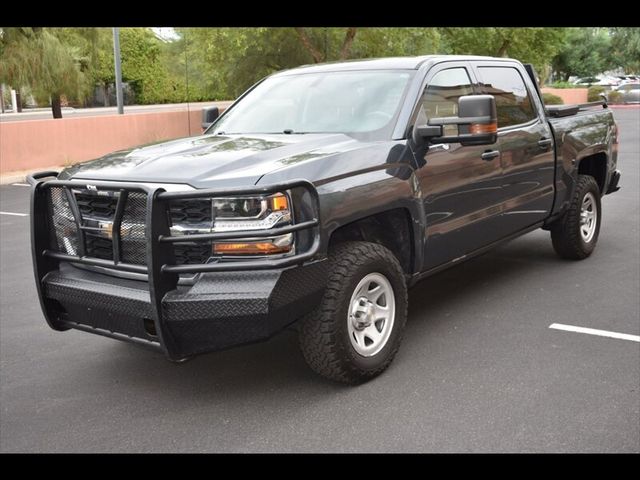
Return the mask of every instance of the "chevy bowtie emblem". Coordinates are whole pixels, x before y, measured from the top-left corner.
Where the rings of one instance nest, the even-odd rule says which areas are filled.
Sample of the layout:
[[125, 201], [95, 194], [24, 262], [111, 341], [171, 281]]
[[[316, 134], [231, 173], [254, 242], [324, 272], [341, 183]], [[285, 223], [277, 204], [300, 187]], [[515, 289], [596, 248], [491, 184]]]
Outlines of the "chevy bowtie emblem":
[[[99, 226], [101, 234], [105, 236], [111, 240], [113, 239], [113, 222], [99, 222]], [[131, 230], [131, 226], [125, 226], [121, 225], [120, 230], [121, 237], [125, 237], [128, 236]]]

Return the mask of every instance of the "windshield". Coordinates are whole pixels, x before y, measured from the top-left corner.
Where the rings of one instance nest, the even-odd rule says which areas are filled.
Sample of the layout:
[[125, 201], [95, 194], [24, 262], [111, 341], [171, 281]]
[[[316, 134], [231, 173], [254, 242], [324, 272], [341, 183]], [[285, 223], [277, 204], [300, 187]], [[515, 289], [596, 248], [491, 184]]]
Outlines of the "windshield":
[[276, 133], [298, 134], [309, 133], [342, 133], [373, 138], [384, 138], [390, 136], [395, 118], [399, 111], [408, 82], [414, 71], [395, 70], [391, 71], [359, 71], [311, 73], [270, 77], [258, 85], [243, 98], [206, 133], [223, 134]]

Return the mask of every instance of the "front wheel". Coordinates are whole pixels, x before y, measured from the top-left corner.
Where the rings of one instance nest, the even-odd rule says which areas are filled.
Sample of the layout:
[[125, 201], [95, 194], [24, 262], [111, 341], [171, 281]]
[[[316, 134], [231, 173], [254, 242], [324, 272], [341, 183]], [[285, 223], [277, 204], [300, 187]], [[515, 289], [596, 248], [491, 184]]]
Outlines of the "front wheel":
[[329, 253], [330, 268], [329, 279], [322, 302], [313, 312], [303, 319], [299, 333], [301, 349], [305, 359], [311, 368], [324, 377], [345, 383], [358, 384], [377, 376], [389, 366], [399, 347], [407, 316], [407, 288], [403, 271], [396, 257], [386, 248], [377, 244], [365, 242], [344, 242]]
[[599, 233], [602, 215], [601, 206], [600, 190], [594, 178], [587, 175], [579, 175], [573, 198], [567, 212], [551, 226], [551, 236], [554, 249], [560, 257], [570, 259], [583, 259], [589, 256], [595, 248]]

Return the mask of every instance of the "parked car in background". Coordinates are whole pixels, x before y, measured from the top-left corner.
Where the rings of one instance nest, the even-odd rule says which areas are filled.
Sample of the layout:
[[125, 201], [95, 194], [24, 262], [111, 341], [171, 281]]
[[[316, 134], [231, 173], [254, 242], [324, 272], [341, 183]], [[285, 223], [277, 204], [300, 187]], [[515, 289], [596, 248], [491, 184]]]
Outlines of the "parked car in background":
[[640, 83], [640, 76], [636, 75], [621, 75], [616, 77], [620, 80], [619, 85], [623, 85], [629, 83]]
[[577, 86], [584, 86], [588, 87], [596, 85], [601, 86], [608, 87], [612, 87], [616, 86], [620, 83], [620, 79], [615, 77], [605, 76], [601, 77], [603, 78], [593, 77], [583, 77], [573, 81], [573, 84]]
[[640, 103], [640, 82], [635, 83], [627, 83], [616, 88], [615, 90], [622, 95], [621, 99], [622, 103]]

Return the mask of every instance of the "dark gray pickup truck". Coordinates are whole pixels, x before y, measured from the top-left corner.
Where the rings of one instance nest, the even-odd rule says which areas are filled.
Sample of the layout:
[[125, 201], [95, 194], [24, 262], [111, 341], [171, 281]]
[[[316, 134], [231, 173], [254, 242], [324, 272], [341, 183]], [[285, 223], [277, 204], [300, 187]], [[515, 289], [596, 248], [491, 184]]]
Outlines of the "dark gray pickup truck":
[[512, 59], [462, 56], [428, 56], [357, 61], [303, 67], [274, 74], [252, 87], [210, 125], [203, 135], [122, 151], [57, 172], [32, 174], [32, 254], [39, 297], [47, 323], [56, 330], [76, 329], [149, 347], [177, 361], [207, 352], [268, 338], [289, 325], [297, 328], [304, 357], [314, 370], [329, 378], [352, 384], [372, 378], [387, 368], [399, 348], [407, 315], [407, 289], [419, 280], [537, 228], [550, 230], [554, 249], [563, 258], [584, 259], [595, 249], [602, 217], [601, 197], [618, 189], [617, 126], [605, 102], [544, 108], [533, 69]]

